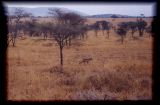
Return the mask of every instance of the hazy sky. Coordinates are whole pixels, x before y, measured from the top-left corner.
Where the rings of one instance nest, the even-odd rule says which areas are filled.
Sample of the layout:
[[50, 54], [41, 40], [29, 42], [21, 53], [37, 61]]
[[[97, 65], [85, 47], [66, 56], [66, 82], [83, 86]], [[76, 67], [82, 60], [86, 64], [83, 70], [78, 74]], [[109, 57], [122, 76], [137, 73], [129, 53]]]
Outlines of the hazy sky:
[[50, 3], [30, 3], [32, 4], [26, 3], [8, 3], [5, 2], [4, 4], [9, 7], [27, 7], [31, 8], [42, 7], [56, 7], [65, 8], [81, 12], [89, 15], [100, 14], [118, 14], [134, 16], [139, 16], [140, 14], [144, 14], [146, 16], [151, 16], [155, 15], [155, 9], [156, 3], [152, 2], [154, 3], [106, 3], [108, 2], [100, 3], [68, 3], [54, 3], [56, 2]]

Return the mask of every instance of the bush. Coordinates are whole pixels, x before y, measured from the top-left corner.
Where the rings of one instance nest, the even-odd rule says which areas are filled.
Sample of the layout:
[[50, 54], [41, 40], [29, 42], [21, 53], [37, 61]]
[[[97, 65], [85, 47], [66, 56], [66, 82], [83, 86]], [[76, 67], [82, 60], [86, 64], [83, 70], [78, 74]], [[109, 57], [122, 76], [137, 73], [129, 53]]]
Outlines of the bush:
[[126, 79], [128, 78], [128, 75], [120, 73], [121, 72], [117, 72], [113, 73], [109, 73], [102, 76], [102, 80], [106, 87], [107, 85], [108, 87], [108, 89], [112, 92], [119, 92], [126, 91], [127, 89], [127, 91], [132, 89], [133, 84], [132, 83], [132, 79], [128, 80], [130, 79]]
[[74, 100], [104, 100], [104, 96], [102, 95], [98, 95], [97, 92], [98, 91], [92, 90], [91, 89], [89, 90], [77, 91], [72, 97], [71, 99]]
[[103, 85], [101, 81], [100, 80], [97, 75], [92, 75], [94, 76], [89, 76], [88, 79], [88, 83], [89, 81], [96, 90], [101, 90]]

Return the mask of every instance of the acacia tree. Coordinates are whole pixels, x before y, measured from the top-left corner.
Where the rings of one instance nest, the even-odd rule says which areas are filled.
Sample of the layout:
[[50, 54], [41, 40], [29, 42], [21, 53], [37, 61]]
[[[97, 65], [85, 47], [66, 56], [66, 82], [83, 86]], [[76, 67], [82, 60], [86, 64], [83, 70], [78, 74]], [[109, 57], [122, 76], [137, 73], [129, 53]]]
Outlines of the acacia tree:
[[117, 18], [119, 17], [116, 15], [112, 15], [111, 17], [113, 22], [114, 20], [115, 22], [116, 17]]
[[144, 31], [147, 25], [147, 22], [145, 21], [141, 18], [137, 18], [137, 25], [139, 33], [139, 36], [142, 37], [144, 33]]
[[108, 37], [107, 37], [109, 40], [110, 29], [111, 31], [112, 25], [109, 21], [108, 24], [106, 28], [107, 33]]
[[80, 29], [78, 30], [82, 31], [80, 33], [80, 39], [87, 39], [88, 35], [87, 37], [88, 29], [89, 31], [88, 25], [84, 25], [80, 26]]
[[33, 35], [42, 31], [40, 28], [40, 23], [39, 25], [36, 19], [30, 19], [30, 21], [26, 21], [25, 24], [25, 31], [28, 32], [28, 33], [30, 37], [35, 36]]
[[128, 29], [127, 24], [124, 22], [122, 22], [118, 24], [118, 28], [117, 28], [116, 32], [121, 38], [121, 42], [123, 45], [124, 39], [125, 35], [126, 36]]
[[43, 38], [46, 39], [47, 39], [47, 37], [49, 32], [49, 28], [48, 25], [49, 27], [49, 23], [43, 23], [39, 24], [39, 30], [41, 31], [40, 34], [40, 35], [43, 34]]
[[94, 30], [96, 38], [98, 33], [98, 32], [100, 29], [99, 22], [97, 20], [97, 22], [93, 24], [89, 27], [92, 27], [90, 28]]
[[69, 37], [69, 33], [70, 29], [67, 25], [57, 24], [59, 25], [54, 26], [53, 32], [53, 36], [56, 42], [58, 43], [60, 51], [60, 64], [63, 65], [63, 49], [65, 45], [65, 43], [64, 43], [67, 38]]
[[128, 22], [120, 22], [118, 25], [118, 29], [122, 29], [126, 31], [126, 35], [125, 33], [124, 36], [125, 38], [127, 33], [129, 29], [129, 27]]
[[[86, 22], [86, 19], [81, 17], [81, 16], [75, 13], [71, 12], [67, 13], [65, 13], [62, 17], [62, 18], [64, 22], [64, 24], [66, 24], [70, 25], [73, 30], [73, 28], [77, 29], [75, 30], [70, 31], [70, 35], [69, 36], [66, 40], [66, 45], [72, 46], [71, 45], [71, 39], [73, 39], [77, 37], [75, 36], [80, 36], [81, 39], [84, 39], [85, 36], [87, 36], [87, 27], [84, 23]], [[75, 35], [76, 33], [80, 35]], [[77, 33], [78, 32], [80, 33]]]
[[128, 22], [128, 27], [131, 31], [132, 39], [134, 34], [137, 30], [137, 23], [132, 21]]
[[[106, 21], [102, 21], [101, 26], [102, 24], [102, 31], [105, 31], [106, 31], [107, 35], [107, 37], [105, 37], [109, 39], [109, 35], [111, 27], [111, 23]], [[105, 32], [103, 32], [103, 33], [104, 33]]]
[[60, 51], [60, 63], [62, 67], [63, 65], [63, 49], [65, 45], [66, 40], [69, 38], [71, 40], [75, 38], [77, 36], [81, 34], [81, 30], [80, 25], [81, 27], [84, 23], [84, 19], [85, 20], [83, 17], [78, 14], [72, 12], [66, 13], [60, 9], [58, 8], [55, 9], [51, 8], [49, 10], [49, 14], [51, 14], [54, 18], [54, 22], [50, 29], [51, 33], [54, 39], [57, 43], [59, 47]]

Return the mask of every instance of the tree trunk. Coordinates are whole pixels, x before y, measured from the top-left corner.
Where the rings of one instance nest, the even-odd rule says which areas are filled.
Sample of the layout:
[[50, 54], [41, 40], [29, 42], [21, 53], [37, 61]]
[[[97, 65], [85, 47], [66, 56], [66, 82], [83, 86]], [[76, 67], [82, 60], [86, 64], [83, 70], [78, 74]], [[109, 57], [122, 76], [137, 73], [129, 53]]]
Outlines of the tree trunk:
[[63, 65], [63, 48], [64, 47], [60, 46], [60, 63], [62, 67]]
[[65, 45], [68, 46], [68, 37], [65, 41]]
[[139, 36], [142, 37], [143, 35], [143, 31], [141, 30], [139, 30]]
[[109, 32], [110, 34], [109, 29], [107, 33], [108, 35], [108, 40], [109, 38]]
[[9, 44], [13, 39], [12, 37], [10, 40], [8, 35], [7, 40], [7, 46], [8, 48]]
[[132, 32], [132, 39], [133, 37], [133, 30]]
[[121, 36], [121, 42], [123, 45], [124, 38], [125, 37]]
[[17, 34], [15, 33], [12, 38], [12, 42], [14, 48], [15, 47], [16, 39]]
[[83, 41], [84, 39], [84, 34], [81, 34], [82, 38]]
[[88, 37], [87, 33], [85, 33], [85, 39], [89, 38]]
[[47, 39], [47, 33], [40, 33], [44, 35], [44, 39]]
[[71, 38], [69, 36], [69, 46], [71, 46]]
[[15, 42], [16, 38], [14, 36], [12, 40], [13, 47], [15, 47]]
[[45, 40], [45, 34], [43, 32], [44, 38]]
[[102, 34], [104, 35], [104, 30], [102, 30]]
[[95, 31], [95, 35], [97, 38], [97, 33], [98, 33], [96, 29]]
[[144, 30], [142, 30], [142, 37], [144, 34]]

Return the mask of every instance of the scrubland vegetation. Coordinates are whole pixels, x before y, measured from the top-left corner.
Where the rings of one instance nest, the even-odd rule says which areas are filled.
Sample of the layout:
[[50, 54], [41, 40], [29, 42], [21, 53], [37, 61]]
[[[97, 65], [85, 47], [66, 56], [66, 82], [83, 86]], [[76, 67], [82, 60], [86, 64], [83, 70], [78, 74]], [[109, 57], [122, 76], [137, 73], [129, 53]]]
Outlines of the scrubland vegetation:
[[110, 18], [101, 19], [85, 18], [75, 13], [65, 13], [59, 9], [49, 9], [50, 13], [55, 15], [55, 17], [48, 19], [46, 17], [46, 23], [44, 20], [32, 18], [28, 15], [21, 15], [23, 14], [22, 10], [16, 10], [20, 12], [16, 17], [9, 17], [10, 20], [8, 24], [9, 28], [8, 41], [8, 98], [10, 100], [145, 100], [152, 99], [152, 43], [151, 24], [152, 18], [116, 18], [114, 21]]

